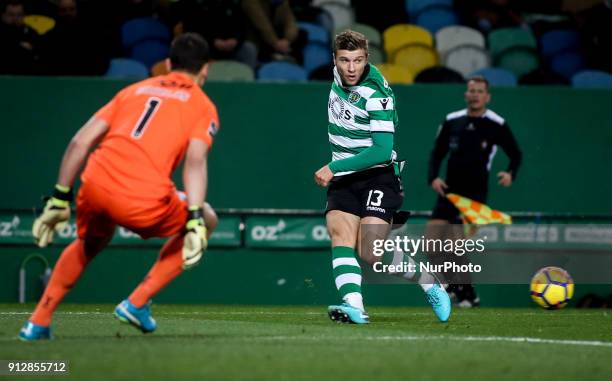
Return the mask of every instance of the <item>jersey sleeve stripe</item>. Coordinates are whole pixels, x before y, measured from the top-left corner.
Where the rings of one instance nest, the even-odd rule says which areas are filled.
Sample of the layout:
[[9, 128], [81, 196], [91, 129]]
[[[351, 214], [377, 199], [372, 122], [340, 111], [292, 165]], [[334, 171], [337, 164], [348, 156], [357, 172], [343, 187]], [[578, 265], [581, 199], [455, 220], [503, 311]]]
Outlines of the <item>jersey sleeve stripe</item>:
[[371, 120], [386, 121], [392, 121], [394, 120], [394, 116], [395, 114], [393, 110], [389, 110], [387, 111], [373, 111], [369, 112], [369, 116]]
[[371, 124], [370, 122], [372, 132], [395, 132], [394, 124], [392, 121], [380, 120], [371, 120]]
[[394, 102], [392, 97], [387, 97], [385, 98], [371, 98], [367, 100], [366, 107], [366, 111], [370, 112], [371, 111], [390, 110], [394, 110]]

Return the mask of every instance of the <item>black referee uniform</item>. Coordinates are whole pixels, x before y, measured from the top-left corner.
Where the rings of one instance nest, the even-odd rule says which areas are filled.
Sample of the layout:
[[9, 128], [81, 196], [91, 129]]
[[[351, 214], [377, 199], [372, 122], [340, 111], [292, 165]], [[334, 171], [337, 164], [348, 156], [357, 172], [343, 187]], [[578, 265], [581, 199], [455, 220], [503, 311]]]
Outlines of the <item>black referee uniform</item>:
[[[522, 158], [522, 154], [514, 137], [508, 125], [503, 118], [491, 110], [487, 110], [481, 117], [472, 117], [468, 115], [468, 110], [464, 109], [447, 115], [446, 119], [439, 129], [431, 155], [429, 163], [428, 182], [429, 186], [438, 175], [443, 158], [449, 153], [445, 183], [448, 185], [447, 193], [454, 193], [485, 203], [487, 199], [489, 171], [498, 147], [502, 148], [510, 160], [507, 170], [515, 180]], [[452, 223], [461, 223], [459, 212], [446, 198], [439, 196], [432, 213], [432, 219], [440, 219], [447, 220]]]

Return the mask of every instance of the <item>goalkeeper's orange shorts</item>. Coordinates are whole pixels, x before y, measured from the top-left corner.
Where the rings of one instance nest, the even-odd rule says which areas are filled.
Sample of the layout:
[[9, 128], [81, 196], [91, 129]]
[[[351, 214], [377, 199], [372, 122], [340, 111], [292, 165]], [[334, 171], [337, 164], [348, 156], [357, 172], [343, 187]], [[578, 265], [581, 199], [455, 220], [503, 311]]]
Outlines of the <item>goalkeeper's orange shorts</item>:
[[77, 233], [79, 238], [108, 238], [112, 236], [117, 225], [121, 226], [139, 235], [143, 238], [160, 237], [167, 237], [175, 235], [183, 230], [188, 216], [186, 202], [177, 192], [173, 192], [163, 199], [158, 201], [143, 200], [119, 195], [96, 184], [82, 183], [77, 198]]

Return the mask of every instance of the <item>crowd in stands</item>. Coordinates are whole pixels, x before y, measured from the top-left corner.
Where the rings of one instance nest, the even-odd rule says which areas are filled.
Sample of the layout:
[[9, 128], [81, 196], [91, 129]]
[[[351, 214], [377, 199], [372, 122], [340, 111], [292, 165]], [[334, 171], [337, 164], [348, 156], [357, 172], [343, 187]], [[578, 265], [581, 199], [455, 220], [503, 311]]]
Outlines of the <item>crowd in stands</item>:
[[138, 78], [165, 73], [164, 63], [172, 37], [185, 32], [195, 32], [204, 36], [210, 45], [212, 61], [210, 80], [328, 80], [332, 78], [331, 46], [335, 33], [349, 27], [364, 34], [370, 39], [370, 58], [392, 83], [435, 82], [458, 82], [473, 74], [483, 74], [495, 85], [537, 84], [612, 87], [612, 5], [611, 0], [288, 0], [0, 0], [0, 53], [0, 75], [124, 76]]

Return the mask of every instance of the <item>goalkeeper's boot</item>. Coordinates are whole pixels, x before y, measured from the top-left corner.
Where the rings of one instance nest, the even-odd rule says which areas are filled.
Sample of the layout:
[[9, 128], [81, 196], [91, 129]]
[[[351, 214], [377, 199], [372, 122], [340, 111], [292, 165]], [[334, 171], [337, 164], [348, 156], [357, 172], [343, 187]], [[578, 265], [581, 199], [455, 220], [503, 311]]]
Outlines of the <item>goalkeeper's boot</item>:
[[119, 304], [115, 309], [114, 314], [121, 322], [129, 324], [135, 327], [144, 333], [152, 333], [158, 325], [151, 315], [150, 302], [139, 308], [135, 307], [127, 298]]
[[366, 312], [361, 310], [346, 303], [341, 304], [343, 305], [332, 305], [328, 307], [328, 315], [331, 320], [337, 322], [345, 323], [362, 324], [369, 324], [369, 316]]
[[442, 286], [436, 283], [426, 292], [426, 298], [429, 304], [430, 303], [435, 314], [440, 321], [444, 322], [448, 321], [451, 313], [452, 307], [451, 301], [449, 295]]
[[52, 338], [50, 327], [41, 326], [35, 324], [28, 320], [24, 325], [20, 331], [18, 336], [21, 341], [30, 341], [47, 340], [51, 340]]

